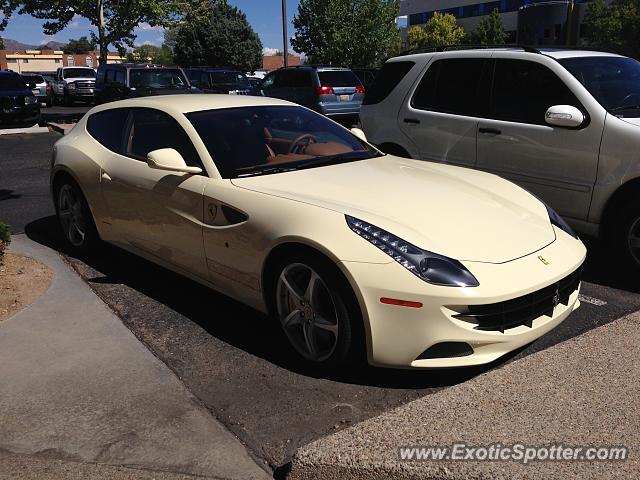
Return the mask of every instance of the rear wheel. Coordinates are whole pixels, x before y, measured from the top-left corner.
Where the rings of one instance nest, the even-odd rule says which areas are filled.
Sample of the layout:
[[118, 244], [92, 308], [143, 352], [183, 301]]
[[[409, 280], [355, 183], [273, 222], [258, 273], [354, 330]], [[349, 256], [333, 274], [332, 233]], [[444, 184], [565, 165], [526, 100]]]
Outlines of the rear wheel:
[[323, 367], [330, 368], [343, 364], [350, 357], [359, 358], [360, 328], [361, 320], [349, 287], [330, 262], [319, 259], [296, 255], [281, 263], [275, 289], [275, 304], [279, 321], [290, 344], [299, 355], [311, 364]]
[[613, 245], [613, 252], [618, 254], [623, 266], [630, 267], [636, 271], [640, 271], [640, 206], [635, 202], [627, 202], [619, 213], [615, 220], [612, 239]]
[[80, 252], [88, 252], [96, 248], [99, 243], [99, 238], [91, 212], [85, 198], [76, 183], [70, 179], [64, 178], [56, 185], [55, 196], [57, 217], [65, 240], [69, 247]]

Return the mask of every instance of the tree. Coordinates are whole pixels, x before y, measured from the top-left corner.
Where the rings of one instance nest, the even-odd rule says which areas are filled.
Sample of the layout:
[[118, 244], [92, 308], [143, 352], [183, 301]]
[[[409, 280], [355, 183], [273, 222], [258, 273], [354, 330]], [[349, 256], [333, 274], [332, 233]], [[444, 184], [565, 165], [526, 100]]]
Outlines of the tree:
[[597, 0], [589, 5], [585, 18], [586, 34], [586, 40], [591, 46], [608, 50], [612, 50], [631, 57], [640, 58], [640, 0], [615, 0], [609, 4], [602, 0]]
[[[434, 14], [423, 27], [412, 27], [408, 33], [408, 43], [410, 48], [434, 47], [460, 44], [465, 37], [465, 32], [457, 23], [456, 18], [450, 14], [442, 14], [439, 12], [434, 12]], [[424, 30], [422, 32], [416, 29]]]
[[4, 42], [1, 36], [0, 39], [0, 50], [3, 50], [4, 48]]
[[173, 54], [170, 48], [165, 43], [160, 47], [153, 45], [146, 44], [135, 47], [132, 51], [127, 52], [126, 57], [127, 61], [135, 63], [147, 63], [162, 64], [166, 65], [174, 63], [173, 58]]
[[258, 36], [247, 21], [245, 14], [235, 7], [228, 4], [226, 0], [209, 1], [203, 4], [203, 8], [189, 12], [175, 30], [175, 42], [174, 53], [176, 61], [182, 65], [231, 66], [240, 70], [252, 72], [262, 67], [262, 44]]
[[87, 36], [83, 36], [78, 39], [79, 40], [71, 39], [63, 48], [64, 53], [79, 54], [90, 52], [95, 50], [96, 45], [95, 41], [87, 39]]
[[492, 45], [500, 45], [504, 44], [509, 35], [506, 32], [498, 9], [497, 8], [492, 11], [491, 15], [483, 16], [475, 30], [468, 36], [469, 42], [473, 44]]
[[132, 47], [136, 36], [133, 31], [140, 23], [147, 23], [152, 26], [163, 26], [168, 25], [175, 21], [179, 13], [180, 0], [84, 0], [80, 1], [56, 0], [0, 0], [0, 11], [4, 14], [4, 18], [0, 21], [0, 31], [6, 26], [8, 20], [15, 10], [19, 14], [27, 14], [39, 19], [47, 20], [43, 26], [44, 34], [53, 35], [64, 29], [76, 15], [87, 19], [96, 28], [97, 33], [91, 32], [91, 39], [98, 44], [100, 52], [100, 63], [106, 63], [109, 44], [124, 53], [126, 46]]
[[399, 40], [399, 30], [396, 25], [395, 20], [399, 13], [399, 0], [300, 0], [298, 11], [293, 21], [295, 33], [291, 43], [295, 51], [305, 54], [315, 62], [335, 65], [356, 66], [372, 66], [380, 64], [384, 59], [398, 50]]

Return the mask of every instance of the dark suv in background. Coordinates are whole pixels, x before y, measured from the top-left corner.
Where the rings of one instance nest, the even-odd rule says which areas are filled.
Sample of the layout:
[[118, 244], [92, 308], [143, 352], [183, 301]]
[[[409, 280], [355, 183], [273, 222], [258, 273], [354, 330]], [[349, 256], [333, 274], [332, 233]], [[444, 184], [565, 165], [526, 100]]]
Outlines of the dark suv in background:
[[124, 99], [155, 95], [180, 94], [192, 93], [189, 81], [181, 68], [154, 65], [150, 64], [103, 64], [98, 67], [95, 90], [95, 96], [97, 104]]
[[185, 68], [185, 72], [192, 85], [207, 93], [246, 95], [251, 95], [252, 88], [245, 73], [240, 71], [229, 68], [203, 67], [193, 67], [189, 68]]
[[321, 113], [348, 126], [357, 123], [361, 105], [365, 94], [365, 89], [360, 80], [350, 69], [337, 67], [304, 65], [296, 67], [284, 68], [269, 73], [263, 80], [259, 88], [259, 93], [264, 96], [273, 97], [291, 101]]
[[40, 105], [38, 100], [31, 90], [35, 88], [35, 84], [27, 85], [23, 79], [19, 74], [9, 71], [0, 71], [0, 125], [8, 126], [9, 125], [32, 125], [39, 122], [40, 118]]

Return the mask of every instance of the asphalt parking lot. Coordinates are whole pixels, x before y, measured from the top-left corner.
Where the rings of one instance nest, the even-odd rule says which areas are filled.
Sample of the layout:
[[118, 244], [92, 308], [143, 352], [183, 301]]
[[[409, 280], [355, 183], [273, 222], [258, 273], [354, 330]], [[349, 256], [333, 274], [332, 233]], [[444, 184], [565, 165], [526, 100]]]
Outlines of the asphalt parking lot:
[[[589, 250], [582, 291], [582, 307], [558, 328], [532, 345], [497, 363], [484, 368], [429, 372], [399, 371], [370, 368], [349, 370], [330, 375], [303, 367], [292, 355], [277, 325], [253, 311], [197, 284], [117, 249], [108, 247], [99, 255], [81, 258], [68, 256], [68, 261], [145, 345], [177, 374], [186, 386], [212, 413], [244, 442], [254, 454], [274, 467], [284, 466], [298, 447], [324, 435], [422, 396], [436, 392], [518, 358], [544, 349], [640, 309], [640, 284], [609, 267], [607, 252], [596, 241], [586, 239]], [[61, 251], [60, 238], [48, 190], [48, 171], [51, 148], [59, 134], [45, 134], [0, 137], [0, 218], [11, 226], [14, 233], [24, 232], [32, 239]]]

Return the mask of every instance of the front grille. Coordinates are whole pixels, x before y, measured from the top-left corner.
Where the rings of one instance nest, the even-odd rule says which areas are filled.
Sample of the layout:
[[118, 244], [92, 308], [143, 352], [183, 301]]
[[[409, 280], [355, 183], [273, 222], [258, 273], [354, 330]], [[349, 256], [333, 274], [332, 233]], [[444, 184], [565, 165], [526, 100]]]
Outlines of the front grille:
[[478, 330], [503, 332], [508, 329], [524, 325], [531, 328], [533, 320], [541, 316], [552, 317], [555, 307], [559, 304], [568, 305], [571, 294], [579, 288], [581, 270], [580, 268], [558, 282], [535, 292], [513, 299], [497, 303], [482, 305], [468, 305], [468, 312], [454, 315], [453, 318], [468, 320], [477, 323], [474, 328]]
[[95, 86], [95, 82], [89, 81], [82, 82], [78, 81], [73, 83], [75, 83], [76, 84], [77, 90], [75, 90], [79, 93], [93, 93], [93, 90]]
[[250, 95], [250, 90], [233, 90], [229, 91], [230, 96], [231, 95]]

